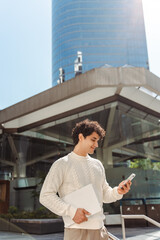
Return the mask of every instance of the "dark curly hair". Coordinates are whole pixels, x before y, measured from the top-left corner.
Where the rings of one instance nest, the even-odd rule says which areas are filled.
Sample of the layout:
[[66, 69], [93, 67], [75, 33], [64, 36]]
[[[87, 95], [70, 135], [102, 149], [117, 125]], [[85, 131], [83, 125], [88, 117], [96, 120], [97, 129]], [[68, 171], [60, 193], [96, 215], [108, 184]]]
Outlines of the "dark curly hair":
[[86, 119], [82, 121], [76, 124], [76, 125], [72, 130], [72, 136], [74, 144], [77, 145], [79, 141], [79, 138], [78, 137], [80, 133], [82, 133], [84, 137], [85, 138], [90, 135], [94, 132], [95, 132], [100, 136], [100, 140], [101, 138], [102, 140], [105, 135], [105, 131], [104, 130], [97, 121], [91, 121], [88, 119]]

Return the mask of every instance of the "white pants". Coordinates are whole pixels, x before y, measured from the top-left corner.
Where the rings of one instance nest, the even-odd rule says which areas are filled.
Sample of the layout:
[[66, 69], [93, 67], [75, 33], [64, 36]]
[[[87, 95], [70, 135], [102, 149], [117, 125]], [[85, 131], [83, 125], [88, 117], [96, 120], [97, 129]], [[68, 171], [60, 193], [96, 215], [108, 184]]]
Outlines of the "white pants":
[[69, 228], [65, 228], [64, 233], [64, 240], [108, 240], [108, 235], [104, 233], [104, 232], [103, 230], [103, 234], [101, 229], [94, 230], [88, 229], [90, 230], [84, 229], [79, 229]]

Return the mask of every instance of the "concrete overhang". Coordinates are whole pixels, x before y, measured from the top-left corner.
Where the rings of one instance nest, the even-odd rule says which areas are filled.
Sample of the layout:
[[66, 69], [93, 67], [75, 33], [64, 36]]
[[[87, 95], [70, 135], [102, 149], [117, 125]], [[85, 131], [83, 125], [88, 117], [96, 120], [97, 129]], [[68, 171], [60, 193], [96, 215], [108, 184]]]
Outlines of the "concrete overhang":
[[14, 133], [20, 129], [26, 130], [28, 126], [37, 126], [41, 123], [47, 123], [57, 116], [62, 116], [66, 113], [69, 115], [73, 110], [80, 109], [91, 104], [99, 102], [105, 99], [110, 99], [110, 101], [117, 99], [129, 101], [137, 104], [146, 110], [148, 110], [160, 118], [160, 78], [159, 78], [148, 70], [144, 68], [125, 67], [121, 67], [117, 68], [96, 68], [91, 70], [72, 79], [38, 94], [14, 105], [0, 111], [0, 120], [1, 128], [8, 129], [12, 129]]

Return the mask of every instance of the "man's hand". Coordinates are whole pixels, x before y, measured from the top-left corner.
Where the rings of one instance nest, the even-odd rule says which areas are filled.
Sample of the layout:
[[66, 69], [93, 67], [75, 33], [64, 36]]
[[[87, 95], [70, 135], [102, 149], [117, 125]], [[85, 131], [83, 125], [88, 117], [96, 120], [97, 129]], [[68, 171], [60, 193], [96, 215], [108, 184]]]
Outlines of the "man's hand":
[[125, 184], [124, 185], [125, 181], [123, 181], [119, 184], [118, 189], [119, 190], [117, 190], [119, 194], [126, 194], [130, 189], [130, 187], [132, 183], [133, 182], [129, 181]]
[[82, 208], [78, 208], [73, 219], [74, 222], [78, 224], [82, 223], [83, 222], [88, 221], [88, 217], [87, 219], [86, 215], [91, 215], [89, 212]]

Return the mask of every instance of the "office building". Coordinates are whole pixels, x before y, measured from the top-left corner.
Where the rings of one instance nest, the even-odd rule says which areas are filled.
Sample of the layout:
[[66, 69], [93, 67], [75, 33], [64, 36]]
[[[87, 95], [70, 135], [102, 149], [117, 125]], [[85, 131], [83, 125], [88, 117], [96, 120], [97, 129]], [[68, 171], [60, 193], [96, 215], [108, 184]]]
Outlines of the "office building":
[[[142, 4], [142, 0], [80, 0], [52, 0], [52, 74], [53, 86], [57, 85], [57, 84], [72, 78], [76, 75], [87, 71], [96, 67], [113, 67], [129, 66], [149, 68], [148, 63], [148, 56], [146, 42], [145, 30]], [[61, 71], [65, 72], [63, 79], [61, 81]]]
[[[98, 121], [106, 131], [106, 135], [103, 142], [100, 143], [93, 156], [102, 162], [106, 170], [106, 176], [109, 183], [114, 186], [135, 171], [137, 177], [134, 179], [131, 191], [126, 196], [126, 198], [135, 198], [160, 197], [159, 187], [160, 177], [159, 171], [152, 170], [133, 169], [129, 167], [129, 161], [136, 159], [145, 159], [149, 158], [155, 162], [160, 162], [160, 91], [159, 78], [144, 68], [122, 68], [101, 68], [93, 69], [85, 73], [78, 75], [74, 78], [3, 110], [0, 113], [0, 180], [10, 180], [10, 205], [17, 206], [22, 210], [33, 209], [35, 205], [34, 198], [30, 197], [34, 189], [38, 190], [38, 186], [39, 178], [45, 176], [53, 162], [72, 151], [74, 147], [71, 135], [72, 129], [76, 123], [87, 118]], [[159, 200], [153, 199], [152, 203]], [[116, 205], [112, 211], [116, 211]], [[0, 187], [3, 190], [3, 183]]]

